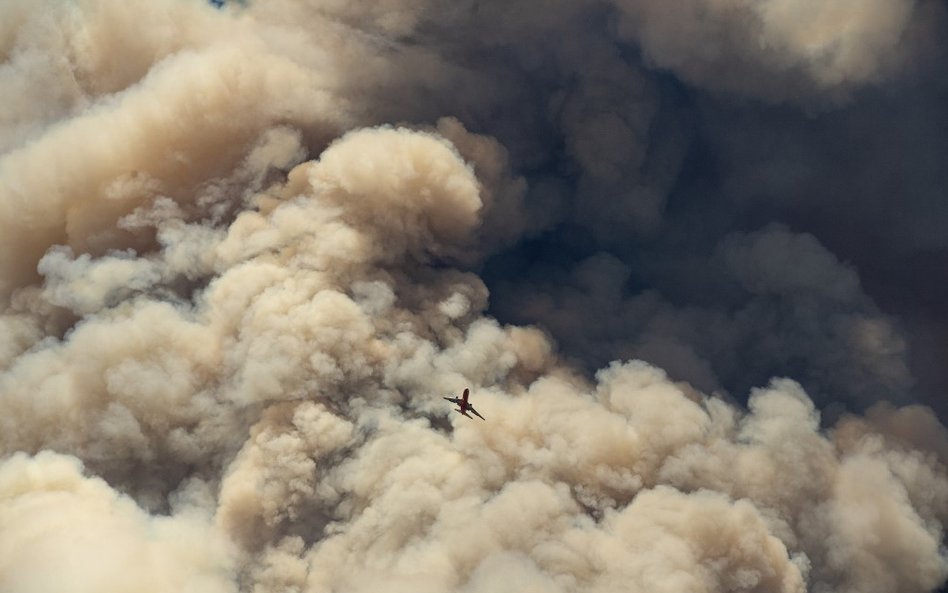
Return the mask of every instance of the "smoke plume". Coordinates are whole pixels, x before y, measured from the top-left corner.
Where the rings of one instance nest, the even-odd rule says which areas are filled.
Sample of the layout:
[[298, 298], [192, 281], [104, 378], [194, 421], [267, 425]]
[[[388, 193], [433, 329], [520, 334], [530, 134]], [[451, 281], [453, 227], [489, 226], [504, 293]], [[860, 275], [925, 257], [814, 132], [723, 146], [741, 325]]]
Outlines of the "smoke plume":
[[[948, 324], [939, 282], [944, 270], [945, 88], [932, 73], [943, 63], [944, 6], [931, 0], [728, 1], [578, 0], [553, 2], [280, 0], [265, 2], [7, 0], [0, 7], [0, 341], [0, 592], [91, 592], [652, 591], [919, 593], [938, 590], [948, 577], [944, 530], [948, 515], [945, 346]], [[461, 418], [442, 398], [466, 389], [485, 420]]]

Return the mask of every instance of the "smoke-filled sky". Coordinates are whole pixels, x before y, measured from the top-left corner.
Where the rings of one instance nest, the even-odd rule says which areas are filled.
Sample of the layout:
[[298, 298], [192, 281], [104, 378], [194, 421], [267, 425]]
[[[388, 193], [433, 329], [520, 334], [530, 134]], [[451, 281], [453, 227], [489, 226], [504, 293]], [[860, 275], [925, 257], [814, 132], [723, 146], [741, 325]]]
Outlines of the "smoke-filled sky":
[[[200, 0], [0, 0], [0, 593], [649, 592], [917, 593], [938, 590], [948, 578], [948, 430], [948, 166], [947, 5], [937, 0], [256, 0], [208, 3]], [[443, 398], [467, 388], [486, 421], [463, 419]]]

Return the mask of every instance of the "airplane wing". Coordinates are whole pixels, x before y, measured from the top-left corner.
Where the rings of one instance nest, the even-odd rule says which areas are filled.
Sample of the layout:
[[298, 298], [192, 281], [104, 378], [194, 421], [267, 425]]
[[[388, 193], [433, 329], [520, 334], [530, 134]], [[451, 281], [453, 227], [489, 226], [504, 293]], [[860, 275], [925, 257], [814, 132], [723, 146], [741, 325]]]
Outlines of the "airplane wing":
[[486, 421], [486, 419], [477, 412], [473, 407], [469, 405], [466, 409], [471, 412], [480, 418]]
[[442, 399], [444, 399], [452, 403], [460, 405], [461, 401], [459, 398], [451, 398], [445, 397]]

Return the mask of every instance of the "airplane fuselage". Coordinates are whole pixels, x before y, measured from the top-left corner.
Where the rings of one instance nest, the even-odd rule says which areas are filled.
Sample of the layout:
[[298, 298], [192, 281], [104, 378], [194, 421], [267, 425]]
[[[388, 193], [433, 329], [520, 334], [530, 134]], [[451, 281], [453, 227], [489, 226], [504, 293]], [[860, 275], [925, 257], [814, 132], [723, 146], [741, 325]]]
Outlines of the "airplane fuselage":
[[464, 389], [463, 394], [461, 398], [454, 398], [444, 397], [444, 399], [458, 406], [458, 407], [455, 411], [468, 418], [473, 418], [466, 412], [470, 411], [483, 420], [484, 418], [468, 403], [469, 389]]

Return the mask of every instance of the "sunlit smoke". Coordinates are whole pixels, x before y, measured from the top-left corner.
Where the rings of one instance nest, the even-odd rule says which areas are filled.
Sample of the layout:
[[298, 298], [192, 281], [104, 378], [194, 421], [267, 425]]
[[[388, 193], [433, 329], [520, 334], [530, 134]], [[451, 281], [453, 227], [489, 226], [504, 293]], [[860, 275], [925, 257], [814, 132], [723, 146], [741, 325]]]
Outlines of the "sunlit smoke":
[[[918, 57], [899, 40], [919, 30], [925, 2], [856, 0], [554, 2], [547, 5], [425, 0], [225, 2], [82, 0], [69, 3], [12, 1], [0, 5], [0, 85], [0, 365], [0, 591], [368, 592], [373, 591], [700, 591], [903, 593], [934, 591], [948, 578], [942, 528], [948, 517], [948, 433], [931, 408], [917, 404], [908, 333], [898, 314], [880, 307], [852, 264], [821, 237], [774, 216], [759, 225], [737, 215], [706, 215], [723, 182], [695, 188], [695, 119], [705, 117], [711, 138], [729, 108], [839, 109], [862, 90], [894, 80]], [[441, 397], [468, 388], [486, 422], [452, 414]], [[753, 187], [742, 170], [728, 178]], [[730, 159], [740, 147], [721, 140]]]

